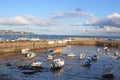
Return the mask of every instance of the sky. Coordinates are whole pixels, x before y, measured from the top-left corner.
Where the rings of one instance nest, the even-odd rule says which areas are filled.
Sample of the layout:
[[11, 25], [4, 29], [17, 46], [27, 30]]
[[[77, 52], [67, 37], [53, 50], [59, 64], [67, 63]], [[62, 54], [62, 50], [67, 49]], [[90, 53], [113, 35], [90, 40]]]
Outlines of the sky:
[[4, 30], [23, 31], [32, 32], [38, 34], [57, 35], [74, 35], [101, 36], [120, 36], [120, 0], [1, 0], [0, 3], [0, 30]]

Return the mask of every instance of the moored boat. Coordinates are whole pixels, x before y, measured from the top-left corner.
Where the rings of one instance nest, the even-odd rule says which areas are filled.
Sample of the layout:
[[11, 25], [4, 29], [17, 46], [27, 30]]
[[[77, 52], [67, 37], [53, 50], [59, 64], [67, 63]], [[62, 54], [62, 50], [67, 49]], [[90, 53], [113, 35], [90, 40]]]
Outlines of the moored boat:
[[90, 66], [91, 64], [91, 57], [87, 57], [83, 62], [82, 60], [82, 66]]
[[27, 48], [23, 48], [25, 49], [21, 49], [21, 53], [24, 54], [25, 54], [29, 53], [29, 49]]
[[77, 56], [73, 53], [70, 53], [69, 52], [68, 57], [74, 57]]
[[94, 55], [90, 58], [94, 61], [95, 60], [98, 60], [99, 56], [97, 55]]
[[34, 62], [30, 65], [33, 67], [42, 68], [42, 62]]
[[105, 47], [104, 50], [105, 53], [109, 53], [110, 51], [108, 47]]
[[52, 60], [53, 58], [53, 56], [52, 55], [48, 55], [47, 59], [48, 57], [48, 60]]
[[97, 54], [100, 55], [102, 54], [100, 48], [97, 49]]
[[80, 60], [85, 59], [85, 54], [83, 53], [79, 55], [81, 56], [80, 57], [79, 56]]
[[28, 59], [32, 59], [36, 57], [36, 54], [32, 52], [29, 52], [31, 53], [25, 54], [25, 58]]
[[54, 59], [52, 63], [51, 65], [50, 63], [50, 67], [53, 69], [55, 69], [63, 67], [65, 62], [64, 61], [63, 59], [59, 58], [58, 59]]

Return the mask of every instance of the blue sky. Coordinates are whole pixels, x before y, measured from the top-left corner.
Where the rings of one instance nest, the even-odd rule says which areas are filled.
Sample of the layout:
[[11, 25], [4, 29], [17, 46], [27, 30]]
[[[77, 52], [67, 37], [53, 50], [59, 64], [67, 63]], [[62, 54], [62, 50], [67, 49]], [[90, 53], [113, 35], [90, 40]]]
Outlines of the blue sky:
[[109, 36], [120, 36], [120, 5], [119, 7], [120, 1], [118, 0], [76, 0], [1, 0], [0, 3], [0, 30], [6, 30], [23, 31], [27, 31], [39, 34], [49, 34], [68, 35], [93, 35], [97, 36], [102, 35]]

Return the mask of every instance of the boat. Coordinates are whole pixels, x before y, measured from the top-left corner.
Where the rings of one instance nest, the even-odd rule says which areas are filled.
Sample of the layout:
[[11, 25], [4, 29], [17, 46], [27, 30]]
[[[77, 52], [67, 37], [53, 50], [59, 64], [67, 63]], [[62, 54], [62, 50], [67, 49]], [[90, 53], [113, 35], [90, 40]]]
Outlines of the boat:
[[105, 53], [109, 53], [110, 51], [108, 47], [105, 47], [104, 50]]
[[100, 55], [102, 54], [100, 48], [97, 49], [97, 54]]
[[36, 54], [32, 52], [31, 52], [25, 55], [26, 60], [27, 59], [32, 59], [36, 57]]
[[56, 49], [54, 52], [57, 54], [61, 54], [62, 50], [60, 49]]
[[52, 63], [51, 62], [50, 66], [52, 69], [56, 69], [60, 68], [64, 66], [64, 60], [60, 58], [56, 59], [54, 59]]
[[90, 66], [91, 64], [91, 57], [87, 57], [83, 62], [82, 60], [82, 66]]
[[98, 59], [100, 57], [97, 55], [93, 55], [91, 58], [93, 61]]
[[51, 54], [55, 54], [55, 51], [53, 50], [50, 50], [46, 53], [53, 55]]
[[27, 48], [23, 48], [25, 49], [21, 49], [21, 53], [24, 54], [25, 54], [29, 53], [29, 49]]
[[81, 54], [80, 55], [80, 60], [85, 59], [85, 54], [83, 53]]
[[33, 67], [41, 68], [42, 66], [42, 62], [34, 62], [30, 65]]
[[115, 60], [116, 59], [120, 59], [120, 53], [119, 52], [115, 52], [114, 55]]
[[48, 60], [52, 60], [53, 58], [53, 56], [52, 55], [48, 55], [47, 59], [48, 57]]
[[67, 55], [69, 56], [67, 57], [73, 57], [77, 56], [73, 53], [71, 53]]

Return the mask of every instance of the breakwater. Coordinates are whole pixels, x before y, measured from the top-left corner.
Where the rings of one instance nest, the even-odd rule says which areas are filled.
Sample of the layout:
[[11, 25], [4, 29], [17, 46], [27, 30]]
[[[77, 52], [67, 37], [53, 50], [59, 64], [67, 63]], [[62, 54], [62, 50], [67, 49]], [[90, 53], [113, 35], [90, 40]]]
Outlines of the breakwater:
[[88, 45], [97, 46], [101, 46], [106, 47], [104, 46], [113, 47], [120, 48], [120, 41], [114, 40], [110, 40], [106, 38], [72, 38], [74, 39], [70, 39], [72, 40], [68, 42], [68, 44], [73, 45]]
[[42, 41], [24, 41], [10, 42], [4, 42], [0, 43], [0, 53], [1, 55], [7, 53], [20, 53], [21, 51], [21, 49], [27, 48], [31, 50], [32, 51], [36, 50], [40, 49], [38, 50], [42, 49], [46, 49], [55, 47], [59, 47], [66, 46], [66, 43], [63, 42], [59, 43], [58, 40], [52, 41], [44, 40], [40, 40]]
[[19, 41], [5, 42], [6, 41], [0, 42], [0, 53], [1, 55], [7, 53], [14, 53], [12, 52], [16, 53], [20, 53], [21, 51], [21, 49], [25, 48], [29, 48], [31, 50], [46, 49], [54, 47], [60, 47], [68, 45], [85, 45], [100, 46], [104, 46], [102, 47], [106, 46], [111, 47], [115, 47], [120, 48], [120, 41], [109, 41], [108, 39], [102, 38], [68, 38], [70, 39], [58, 40], [47, 40], [33, 41], [29, 41], [23, 40], [25, 41]]

